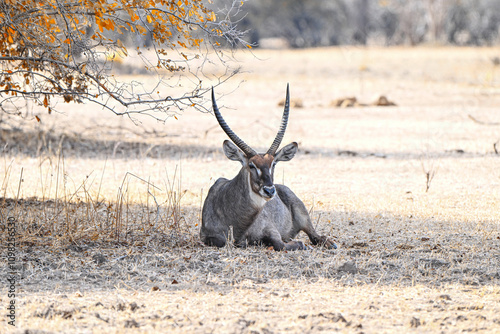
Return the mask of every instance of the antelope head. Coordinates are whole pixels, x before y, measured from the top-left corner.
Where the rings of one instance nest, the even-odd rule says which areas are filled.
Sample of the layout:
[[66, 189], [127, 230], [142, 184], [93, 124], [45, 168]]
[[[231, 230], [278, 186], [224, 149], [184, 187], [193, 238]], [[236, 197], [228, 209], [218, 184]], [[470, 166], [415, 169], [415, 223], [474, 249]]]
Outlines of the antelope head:
[[288, 161], [292, 159], [298, 150], [298, 144], [293, 142], [278, 150], [286, 130], [289, 112], [289, 89], [287, 84], [286, 98], [284, 110], [279, 130], [273, 142], [265, 154], [259, 154], [236, 135], [230, 128], [224, 120], [218, 109], [215, 99], [214, 91], [212, 87], [212, 97], [213, 109], [218, 122], [221, 127], [231, 140], [225, 140], [223, 144], [223, 150], [228, 159], [238, 161], [242, 164], [242, 169], [244, 169], [248, 175], [249, 188], [251, 197], [255, 199], [257, 194], [262, 204], [271, 199], [276, 195], [276, 189], [274, 183], [274, 170], [275, 166], [278, 161]]

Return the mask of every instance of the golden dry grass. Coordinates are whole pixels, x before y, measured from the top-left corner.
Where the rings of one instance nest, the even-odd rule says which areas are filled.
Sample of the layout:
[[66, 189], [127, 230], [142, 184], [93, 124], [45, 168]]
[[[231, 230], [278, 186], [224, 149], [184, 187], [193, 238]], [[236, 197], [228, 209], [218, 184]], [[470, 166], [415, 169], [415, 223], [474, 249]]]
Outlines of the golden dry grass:
[[[318, 230], [335, 238], [340, 247], [336, 252], [316, 248], [302, 252], [276, 253], [260, 247], [212, 249], [199, 244], [200, 205], [209, 187], [218, 177], [233, 177], [240, 166], [224, 157], [220, 148], [225, 136], [211, 115], [190, 112], [163, 125], [144, 119], [141, 127], [88, 106], [68, 106], [67, 115], [41, 115], [42, 124], [22, 126], [23, 131], [2, 130], [3, 159], [2, 218], [15, 215], [20, 232], [18, 252], [19, 291], [17, 332], [117, 332], [220, 333], [413, 332], [500, 332], [500, 170], [493, 144], [499, 141], [500, 69], [490, 60], [500, 52], [499, 48], [330, 48], [292, 51], [256, 51], [255, 55], [237, 54], [244, 71], [237, 79], [217, 88], [221, 110], [230, 126], [251, 145], [264, 150], [275, 134], [283, 108], [278, 106], [289, 81], [293, 98], [303, 101], [303, 108], [293, 109], [284, 143], [297, 140], [301, 152], [293, 161], [278, 165], [275, 179], [288, 185], [312, 210], [312, 217]], [[398, 105], [393, 107], [332, 108], [331, 101], [351, 95], [369, 104], [383, 94]], [[0, 295], [2, 306], [9, 301], [5, 288]], [[0, 331], [12, 330], [2, 317]], [[435, 176], [427, 185], [426, 172]]]

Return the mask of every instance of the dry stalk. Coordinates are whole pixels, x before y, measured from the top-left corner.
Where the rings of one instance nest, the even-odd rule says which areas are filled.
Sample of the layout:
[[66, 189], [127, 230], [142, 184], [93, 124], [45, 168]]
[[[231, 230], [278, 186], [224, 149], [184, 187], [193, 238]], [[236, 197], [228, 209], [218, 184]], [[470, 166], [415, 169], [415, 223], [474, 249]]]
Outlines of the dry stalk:
[[16, 210], [19, 203], [19, 201], [20, 195], [21, 185], [23, 181], [22, 177], [23, 177], [24, 168], [21, 168], [21, 171], [19, 180], [17, 193], [16, 198], [15, 204], [15, 208]]
[[97, 194], [96, 199], [96, 204], [97, 202], [99, 206], [99, 198], [101, 190], [103, 180], [106, 168], [107, 162], [107, 156], [106, 159], [104, 163], [103, 171], [102, 172], [101, 177]]
[[7, 185], [10, 178], [11, 171], [12, 169], [12, 165], [14, 161], [14, 159], [11, 159], [10, 163], [7, 167], [7, 162], [5, 156], [4, 157], [4, 178], [2, 182], [3, 196], [4, 203], [7, 195]]
[[[422, 170], [425, 176], [426, 180], [426, 188], [425, 192], [427, 193], [429, 190], [432, 182], [437, 172], [439, 166], [440, 165], [436, 164], [436, 160], [434, 159], [427, 158], [426, 160], [422, 158], [421, 157], [421, 162]], [[427, 159], [427, 164], [426, 162]]]
[[148, 220], [149, 224], [153, 226], [155, 230], [156, 230], [158, 226], [157, 225], [161, 218], [160, 213], [160, 206], [157, 200], [155, 195], [151, 192], [148, 184], [148, 193], [153, 199], [155, 203], [156, 207], [156, 217], [154, 225], [149, 222], [149, 201], [148, 204]]
[[[151, 194], [150, 187], [154, 188], [162, 192], [162, 190], [149, 181], [147, 181], [140, 177], [127, 171], [122, 181], [121, 186], [118, 188], [117, 201], [115, 208], [114, 217], [114, 223], [115, 237], [118, 242], [120, 242], [120, 235], [123, 233], [122, 228], [125, 223], [125, 239], [129, 235], [127, 234], [128, 230], [129, 222], [131, 218], [130, 205], [131, 202], [130, 197], [129, 186], [130, 178], [128, 177], [133, 177], [147, 184], [147, 188], [148, 196]], [[125, 221], [123, 221], [123, 216], [125, 213]], [[157, 207], [157, 212], [159, 212], [159, 207]], [[156, 198], [154, 203], [157, 203]], [[149, 215], [149, 209], [147, 214]]]
[[181, 184], [182, 172], [180, 168], [179, 173], [178, 181], [176, 183], [178, 167], [176, 166], [172, 180], [171, 181], [167, 171], [165, 171], [167, 177], [166, 181], [167, 195], [167, 222], [170, 221], [169, 227], [173, 229], [179, 236], [181, 231], [181, 226], [180, 224], [182, 220], [187, 224], [182, 214], [181, 209], [181, 200], [185, 192], [183, 192], [181, 188]]

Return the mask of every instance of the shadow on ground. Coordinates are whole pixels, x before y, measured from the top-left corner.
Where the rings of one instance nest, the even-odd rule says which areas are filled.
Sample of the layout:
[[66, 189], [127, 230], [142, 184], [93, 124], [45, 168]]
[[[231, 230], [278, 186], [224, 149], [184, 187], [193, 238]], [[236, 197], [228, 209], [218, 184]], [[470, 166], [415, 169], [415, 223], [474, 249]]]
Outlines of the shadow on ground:
[[[246, 279], [257, 284], [282, 279], [313, 282], [319, 279], [332, 279], [346, 285], [369, 284], [410, 286], [416, 284], [435, 286], [454, 282], [473, 286], [500, 285], [500, 252], [498, 245], [500, 234], [494, 232], [494, 226], [484, 222], [484, 233], [478, 231], [477, 226], [468, 223], [454, 222], [454, 230], [450, 230], [448, 222], [419, 218], [351, 212], [349, 222], [343, 222], [341, 214], [333, 211], [313, 213], [332, 223], [322, 223], [317, 228], [320, 234], [330, 232], [340, 247], [336, 250], [328, 250], [311, 246], [307, 251], [277, 252], [264, 247], [237, 248], [229, 246], [220, 249], [203, 246], [199, 240], [197, 221], [200, 208], [184, 207], [185, 224], [177, 226], [162, 218], [165, 212], [160, 212], [160, 220], [150, 224], [146, 218], [147, 208], [136, 206], [130, 209], [130, 220], [117, 227], [109, 217], [110, 224], [106, 226], [106, 208], [98, 208], [95, 212], [101, 212], [102, 220], [85, 221], [86, 203], [58, 203], [74, 215], [54, 226], [50, 219], [44, 220], [40, 218], [58, 204], [53, 201], [43, 202], [33, 199], [18, 201], [0, 198], [2, 222], [0, 228], [4, 240], [7, 236], [5, 219], [14, 212], [18, 237], [16, 252], [16, 271], [20, 278], [20, 286], [27, 292], [45, 291], [104, 290], [119, 286], [148, 291], [157, 288], [164, 290], [203, 289], [208, 286], [218, 289], [226, 290]], [[7, 270], [3, 270], [0, 279], [6, 281]], [[301, 233], [298, 237], [306, 243], [305, 234]], [[372, 224], [376, 229], [366, 229], [367, 224]], [[78, 223], [80, 227], [71, 226]], [[119, 237], [114, 233], [120, 231]]]
[[[222, 151], [219, 147], [186, 143], [177, 144], [173, 143], [148, 143], [143, 140], [127, 140], [103, 139], [96, 136], [88, 136], [76, 133], [54, 133], [50, 131], [11, 129], [0, 129], [0, 140], [4, 154], [15, 155], [21, 155], [34, 158], [44, 154], [57, 155], [61, 152], [67, 157], [87, 158], [92, 159], [103, 158], [116, 159], [114, 158], [139, 159], [147, 158], [158, 159], [175, 157], [192, 158], [202, 158], [215, 154], [223, 158]], [[301, 146], [301, 154], [314, 157], [336, 157], [392, 159], [402, 160], [407, 159], [419, 159], [423, 156], [421, 152], [380, 152], [358, 151]], [[468, 152], [458, 148], [439, 152], [428, 152], [434, 159], [465, 158], [485, 157], [485, 153]], [[169, 134], [145, 133], [142, 135], [152, 138], [166, 138]], [[121, 129], [124, 133], [131, 130]], [[495, 155], [493, 151], [488, 155]], [[170, 137], [178, 137], [177, 134]]]

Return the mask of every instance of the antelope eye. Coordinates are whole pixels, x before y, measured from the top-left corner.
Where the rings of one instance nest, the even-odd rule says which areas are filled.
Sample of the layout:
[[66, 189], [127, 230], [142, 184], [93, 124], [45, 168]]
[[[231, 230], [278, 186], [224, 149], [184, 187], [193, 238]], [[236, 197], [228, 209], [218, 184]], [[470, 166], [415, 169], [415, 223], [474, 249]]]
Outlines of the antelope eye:
[[252, 163], [250, 163], [249, 166], [250, 168], [255, 169], [256, 169], [256, 166]]

